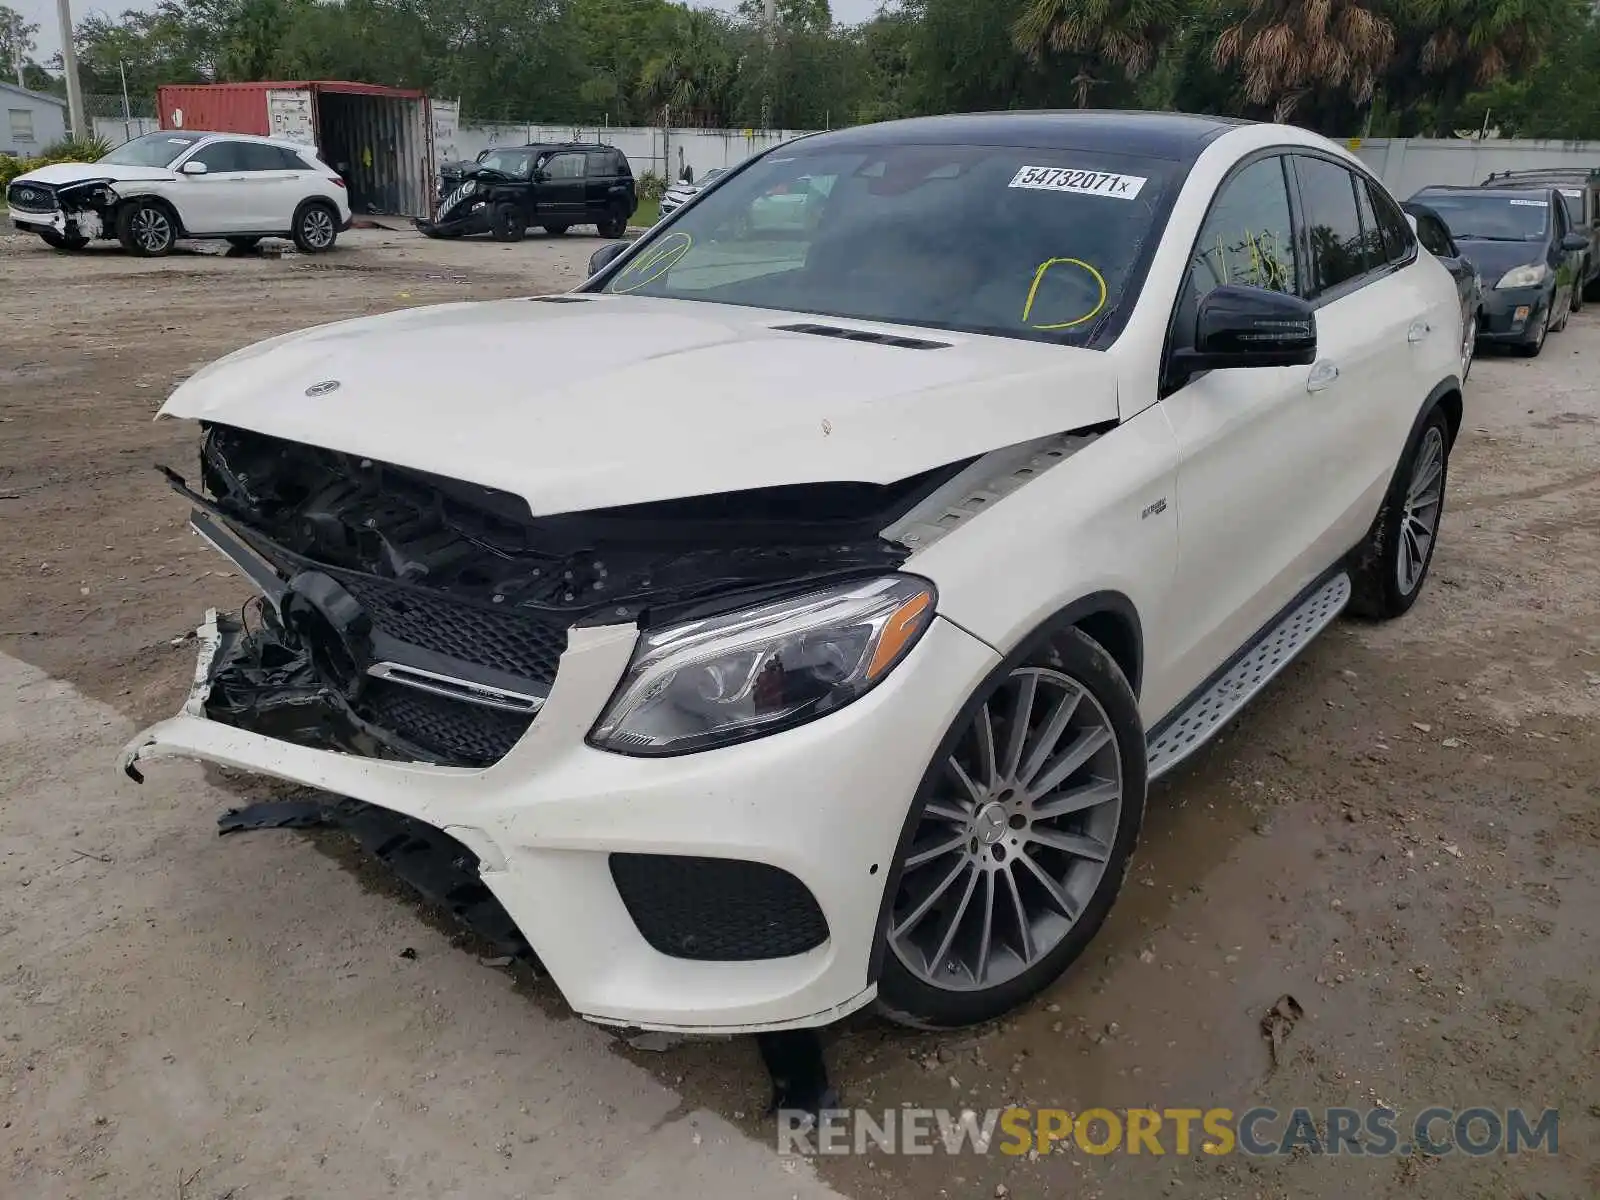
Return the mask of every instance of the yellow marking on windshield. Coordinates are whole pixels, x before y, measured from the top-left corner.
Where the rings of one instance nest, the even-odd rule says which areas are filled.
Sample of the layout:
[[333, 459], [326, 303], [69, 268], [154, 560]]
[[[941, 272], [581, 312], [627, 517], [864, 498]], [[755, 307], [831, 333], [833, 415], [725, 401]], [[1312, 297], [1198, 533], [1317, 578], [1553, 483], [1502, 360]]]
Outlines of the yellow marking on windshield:
[[[649, 285], [662, 277], [681, 260], [693, 245], [693, 238], [689, 233], [675, 231], [664, 236], [659, 243], [649, 248], [622, 271], [609, 289], [613, 293], [628, 293]], [[618, 286], [634, 276], [639, 276], [626, 286]]]
[[[1071, 328], [1091, 320], [1101, 312], [1108, 300], [1108, 286], [1103, 276], [1095, 267], [1078, 258], [1063, 257], [1049, 259], [1040, 264], [1035, 273], [1023, 308], [1021, 320], [1026, 327], [1041, 330], [1059, 330]], [[1038, 290], [1045, 275], [1051, 268], [1061, 264], [1065, 264], [1077, 267], [1088, 273], [1097, 285], [1099, 293], [1097, 302], [1089, 312], [1070, 321], [1045, 324], [1031, 324], [1030, 317]]]

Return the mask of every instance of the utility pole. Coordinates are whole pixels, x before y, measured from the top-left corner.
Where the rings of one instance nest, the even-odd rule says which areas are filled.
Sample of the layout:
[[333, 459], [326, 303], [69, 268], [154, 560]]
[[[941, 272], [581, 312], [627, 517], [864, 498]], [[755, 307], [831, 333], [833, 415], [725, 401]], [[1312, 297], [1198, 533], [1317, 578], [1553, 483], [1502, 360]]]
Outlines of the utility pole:
[[67, 88], [69, 115], [72, 137], [79, 138], [85, 136], [87, 131], [84, 125], [84, 115], [73, 36], [73, 28], [69, 0], [57, 0], [61, 36], [63, 65]]
[[774, 66], [774, 53], [777, 29], [777, 0], [764, 0], [764, 17], [767, 47], [766, 78], [767, 88], [763, 96], [761, 108], [761, 122], [764, 130], [771, 124], [771, 99], [770, 88]]
[[13, 64], [18, 88], [25, 87], [24, 74], [23, 54], [21, 46], [22, 30], [22, 19], [20, 14], [13, 14], [11, 28], [13, 56]]

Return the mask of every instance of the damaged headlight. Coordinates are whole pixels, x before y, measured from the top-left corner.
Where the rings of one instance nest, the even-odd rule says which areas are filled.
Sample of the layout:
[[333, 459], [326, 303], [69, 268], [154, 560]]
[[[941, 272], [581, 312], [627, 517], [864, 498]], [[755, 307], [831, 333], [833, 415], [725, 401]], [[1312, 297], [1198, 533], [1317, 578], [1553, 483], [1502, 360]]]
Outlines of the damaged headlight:
[[933, 620], [936, 597], [932, 584], [910, 576], [893, 576], [835, 588], [650, 633], [643, 638], [622, 683], [590, 735], [591, 745], [621, 753], [646, 756], [677, 754], [747, 740], [797, 725], [839, 708], [869, 691], [903, 659]]

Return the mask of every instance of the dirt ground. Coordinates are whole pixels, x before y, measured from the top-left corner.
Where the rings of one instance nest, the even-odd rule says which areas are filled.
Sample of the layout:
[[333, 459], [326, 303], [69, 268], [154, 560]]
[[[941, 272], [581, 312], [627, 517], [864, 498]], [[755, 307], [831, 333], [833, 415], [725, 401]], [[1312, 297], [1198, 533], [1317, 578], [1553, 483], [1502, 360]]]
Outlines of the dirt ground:
[[[862, 1017], [828, 1033], [832, 1069], [848, 1105], [894, 1107], [1394, 1107], [1407, 1119], [1427, 1106], [1559, 1109], [1559, 1153], [1517, 1156], [1091, 1156], [1071, 1149], [1037, 1159], [864, 1156], [805, 1163], [774, 1158], [759, 1063], [745, 1041], [692, 1041], [647, 1054], [574, 1018], [545, 980], [481, 963], [475, 946], [408, 898], [332, 834], [254, 833], [219, 841], [212, 822], [238, 791], [272, 788], [163, 764], [141, 790], [115, 772], [120, 741], [181, 702], [194, 654], [181, 640], [207, 606], [237, 607], [247, 591], [185, 527], [186, 511], [151, 466], [193, 470], [193, 429], [150, 419], [172, 385], [223, 352], [296, 327], [403, 306], [559, 290], [577, 282], [596, 238], [436, 244], [405, 233], [359, 232], [326, 259], [189, 254], [145, 262], [109, 250], [61, 256], [29, 238], [0, 236], [0, 1136], [0, 1194], [33, 1197], [309, 1198], [579, 1196], [1106, 1197], [1591, 1197], [1600, 1194], [1600, 736], [1600, 315], [1581, 312], [1535, 362], [1490, 355], [1474, 367], [1434, 574], [1411, 615], [1381, 628], [1341, 620], [1197, 761], [1156, 788], [1131, 883], [1091, 953], [1044, 998], [1000, 1025], [953, 1036], [913, 1035]], [[1305, 1008], [1274, 1070], [1259, 1022], [1285, 992]]]

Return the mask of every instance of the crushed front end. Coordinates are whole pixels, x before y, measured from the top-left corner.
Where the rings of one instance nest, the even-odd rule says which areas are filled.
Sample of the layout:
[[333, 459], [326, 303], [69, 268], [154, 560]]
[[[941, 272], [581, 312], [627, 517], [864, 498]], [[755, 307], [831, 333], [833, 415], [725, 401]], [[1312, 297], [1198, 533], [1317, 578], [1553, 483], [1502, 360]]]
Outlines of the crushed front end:
[[[144, 760], [179, 755], [265, 773], [397, 811], [443, 829], [474, 852], [482, 875], [578, 1013], [597, 1020], [657, 1028], [734, 1031], [819, 1025], [871, 1000], [882, 889], [920, 773], [972, 685], [996, 661], [990, 648], [934, 615], [930, 587], [899, 572], [909, 553], [879, 532], [949, 478], [958, 465], [891, 485], [803, 485], [536, 517], [520, 496], [213, 423], [205, 429], [199, 486], [168, 473], [194, 507], [193, 526], [253, 581], [262, 595], [239, 615], [208, 618], [194, 690], [180, 714], [143, 732], [124, 752], [124, 767], [137, 779]], [[744, 650], [708, 660], [702, 676], [653, 681], [664, 658], [695, 654], [696, 639], [734, 637], [747, 615], [804, 610], [806, 603], [888, 613], [857, 642], [795, 634], [766, 660]], [[649, 707], [676, 689], [695, 705], [777, 715], [771, 731], [734, 740], [661, 727]], [[816, 683], [848, 676], [851, 653], [878, 661], [896, 620], [905, 644], [877, 681], [840, 701]], [[803, 710], [827, 719], [783, 722]]]

